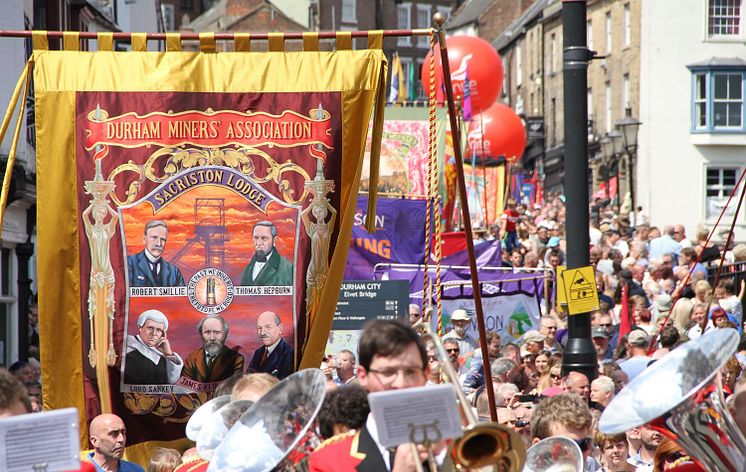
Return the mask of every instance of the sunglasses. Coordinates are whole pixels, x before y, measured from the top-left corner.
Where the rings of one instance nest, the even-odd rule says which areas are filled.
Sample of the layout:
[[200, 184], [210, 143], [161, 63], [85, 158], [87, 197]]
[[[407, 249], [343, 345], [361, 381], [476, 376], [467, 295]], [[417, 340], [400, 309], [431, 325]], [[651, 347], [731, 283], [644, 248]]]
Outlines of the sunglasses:
[[582, 451], [587, 451], [590, 447], [592, 443], [592, 438], [588, 437], [580, 439], [573, 439], [574, 443], [575, 441], [581, 450]]
[[445, 350], [449, 353], [459, 353], [460, 351], [460, 349], [458, 348], [454, 348]]
[[550, 377], [553, 379], [560, 379], [562, 378], [561, 374], [550, 374]]

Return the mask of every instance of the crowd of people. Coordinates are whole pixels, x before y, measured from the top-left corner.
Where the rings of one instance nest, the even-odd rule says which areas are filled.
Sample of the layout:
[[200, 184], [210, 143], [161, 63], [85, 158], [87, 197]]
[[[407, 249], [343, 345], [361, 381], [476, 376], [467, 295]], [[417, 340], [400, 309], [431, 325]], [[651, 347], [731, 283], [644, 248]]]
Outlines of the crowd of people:
[[[592, 337], [598, 368], [594, 375], [563, 371], [563, 353], [568, 335], [566, 309], [551, 296], [542, 301], [542, 314], [535, 327], [515, 340], [504, 332], [485, 332], [488, 360], [483, 362], [479, 339], [469, 334], [476, 321], [464, 309], [445, 314], [450, 323], [441, 340], [448, 359], [440, 359], [431, 334], [422, 335], [423, 314], [420, 305], [409, 306], [409, 322], [375, 320], [364, 328], [357, 352], [346, 350], [328, 355], [321, 368], [327, 378], [327, 396], [318, 416], [315, 431], [323, 442], [300, 457], [292, 467], [316, 471], [374, 470], [414, 470], [415, 459], [409, 444], [389, 451], [379, 443], [378, 426], [369, 411], [367, 394], [373, 392], [444, 383], [443, 361], [451, 364], [472, 408], [481, 420], [490, 421], [493, 409], [500, 424], [515, 431], [527, 448], [546, 437], [565, 436], [575, 441], [583, 453], [586, 471], [699, 470], [685, 450], [645, 425], [614, 435], [602, 434], [597, 422], [614, 397], [644, 370], [679, 346], [712, 330], [731, 328], [743, 333], [744, 267], [746, 244], [736, 244], [729, 230], [710, 238], [709, 228], [699, 227], [693, 240], [687, 237], [684, 225], [652, 226], [639, 207], [631, 225], [627, 209], [614, 207], [596, 198], [591, 208], [590, 259], [595, 271], [600, 308], [591, 313]], [[504, 265], [520, 269], [546, 267], [552, 273], [566, 263], [565, 208], [562, 197], [550, 195], [546, 204], [534, 206], [510, 200], [500, 224], [478, 238], [502, 240]], [[126, 426], [120, 417], [108, 414], [96, 417], [89, 426], [91, 450], [83, 467], [99, 471], [139, 471], [143, 468], [122, 458], [126, 444]], [[37, 358], [27, 362], [16, 362], [8, 371], [0, 370], [0, 417], [40, 410], [40, 367]], [[724, 390], [738, 427], [746, 434], [746, 409], [738, 409], [741, 391], [746, 390], [746, 335], [742, 335], [737, 352], [722, 370]], [[233, 399], [258, 401], [278, 380], [267, 374], [236, 375], [222, 384], [217, 393], [230, 393]], [[206, 470], [207, 462], [192, 448], [186, 451], [155, 448], [147, 471]], [[450, 466], [446, 442], [438, 442], [432, 452], [442, 469]], [[30, 342], [38, 346], [37, 317], [30, 317]], [[494, 404], [490, 402], [486, 384], [488, 376], [493, 384]], [[425, 460], [425, 450], [419, 447], [420, 459]]]

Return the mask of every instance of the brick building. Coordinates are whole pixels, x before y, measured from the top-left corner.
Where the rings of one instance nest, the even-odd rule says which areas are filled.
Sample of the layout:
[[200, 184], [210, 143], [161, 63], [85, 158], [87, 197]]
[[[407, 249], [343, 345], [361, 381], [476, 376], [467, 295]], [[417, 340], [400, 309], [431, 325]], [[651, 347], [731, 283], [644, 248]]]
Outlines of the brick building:
[[524, 120], [527, 130], [527, 144], [521, 161], [522, 167], [526, 170], [532, 171], [537, 168], [541, 171], [545, 146], [544, 137], [544, 96], [543, 92], [545, 71], [556, 69], [551, 60], [546, 57], [552, 52], [545, 47], [542, 20], [543, 10], [549, 0], [537, 0], [524, 9], [491, 43], [501, 56], [505, 73], [502, 88], [501, 101], [511, 107]]
[[[602, 165], [611, 169], [614, 175], [619, 171], [621, 198], [628, 190], [628, 180], [625, 173], [626, 165], [619, 165], [620, 156], [602, 157], [600, 142], [604, 135], [614, 130], [615, 123], [624, 117], [627, 110], [634, 116], [639, 114], [640, 29], [640, 0], [592, 0], [588, 2], [587, 19], [588, 47], [600, 56], [589, 63], [588, 74], [589, 154], [593, 171], [588, 182], [598, 184], [604, 171]], [[564, 172], [564, 114], [566, 105], [563, 100], [561, 1], [550, 0], [543, 11], [544, 47], [545, 60], [544, 89], [546, 140], [546, 150], [544, 163], [545, 185], [548, 190], [558, 190], [562, 188]]]

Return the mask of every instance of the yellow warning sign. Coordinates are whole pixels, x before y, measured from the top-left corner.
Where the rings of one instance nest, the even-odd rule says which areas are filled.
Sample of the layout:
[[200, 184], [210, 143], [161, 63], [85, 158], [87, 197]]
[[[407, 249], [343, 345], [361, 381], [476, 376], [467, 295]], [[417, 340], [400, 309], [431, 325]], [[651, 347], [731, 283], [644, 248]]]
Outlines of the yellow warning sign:
[[565, 266], [558, 266], [556, 278], [557, 282], [556, 295], [556, 301], [558, 308], [561, 307], [561, 310], [564, 311], [567, 304], [567, 300], [566, 296], [564, 280], [562, 275], [566, 268]]
[[563, 270], [561, 277], [563, 280], [564, 290], [568, 306], [568, 313], [571, 315], [588, 312], [599, 309], [599, 301], [596, 286], [593, 266], [587, 266], [579, 268]]

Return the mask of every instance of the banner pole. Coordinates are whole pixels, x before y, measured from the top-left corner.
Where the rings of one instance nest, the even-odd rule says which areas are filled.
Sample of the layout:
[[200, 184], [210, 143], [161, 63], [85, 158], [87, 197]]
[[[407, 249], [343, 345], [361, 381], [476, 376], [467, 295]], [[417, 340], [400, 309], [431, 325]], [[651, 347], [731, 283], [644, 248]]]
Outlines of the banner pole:
[[2, 185], [0, 192], [0, 232], [4, 219], [7, 201], [15, 159], [16, 149], [21, 127], [24, 117], [26, 97], [28, 91], [30, 79], [29, 76], [31, 64], [29, 60], [25, 65], [20, 77], [16, 85], [9, 105], [0, 128], [0, 142], [3, 139], [7, 130], [16, 108], [19, 96], [23, 92], [23, 98], [20, 107], [18, 118], [11, 145], [11, 147], [6, 164]]
[[[383, 37], [389, 37], [427, 36], [431, 34], [432, 29], [428, 28], [410, 29], [383, 30]], [[33, 35], [31, 30], [0, 30], [0, 37], [23, 38], [29, 38]], [[114, 40], [131, 41], [133, 32], [113, 32], [112, 36]], [[165, 41], [167, 33], [146, 33], [146, 41]], [[234, 33], [214, 33], [215, 40], [232, 41], [236, 38]], [[320, 39], [335, 39], [338, 35], [334, 30], [316, 33]], [[199, 33], [180, 33], [180, 40], [199, 41]], [[79, 39], [98, 39], [99, 32], [78, 32]], [[303, 40], [303, 33], [297, 32], [295, 33], [284, 33], [284, 40]], [[368, 30], [350, 31], [351, 38], [367, 38], [369, 34]], [[251, 33], [251, 40], [268, 40], [271, 33]], [[46, 34], [49, 39], [59, 39], [63, 38], [64, 31], [47, 31]]]
[[[489, 399], [491, 421], [497, 422], [497, 415], [495, 405], [495, 397], [490, 367], [488, 348], [486, 338], [486, 330], [476, 263], [471, 222], [469, 212], [464, 172], [459, 133], [452, 132], [453, 145], [455, 158], [464, 230], [466, 239], [474, 301], [476, 314], [485, 380], [485, 384]], [[445, 32], [443, 28], [446, 18], [442, 13], [435, 13], [433, 20], [437, 27], [439, 43], [441, 51], [441, 59], [445, 89], [448, 106], [451, 130], [459, 130], [452, 87], [451, 76], [446, 43]]]

